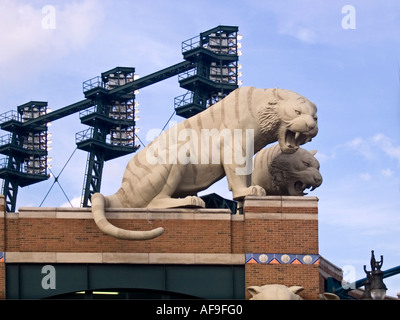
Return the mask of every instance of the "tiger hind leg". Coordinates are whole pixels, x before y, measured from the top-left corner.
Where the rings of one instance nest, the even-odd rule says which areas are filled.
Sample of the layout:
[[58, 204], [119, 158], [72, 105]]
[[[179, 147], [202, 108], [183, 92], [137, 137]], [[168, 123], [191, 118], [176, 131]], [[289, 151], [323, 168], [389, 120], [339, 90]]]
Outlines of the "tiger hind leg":
[[178, 188], [181, 182], [187, 168], [187, 165], [181, 164], [172, 164], [169, 166], [164, 166], [163, 169], [160, 169], [159, 173], [162, 178], [163, 183], [160, 192], [148, 203], [147, 208], [163, 208], [186, 207], [205, 207], [205, 204], [203, 200], [196, 196], [187, 196], [183, 198], [172, 198], [172, 196]]

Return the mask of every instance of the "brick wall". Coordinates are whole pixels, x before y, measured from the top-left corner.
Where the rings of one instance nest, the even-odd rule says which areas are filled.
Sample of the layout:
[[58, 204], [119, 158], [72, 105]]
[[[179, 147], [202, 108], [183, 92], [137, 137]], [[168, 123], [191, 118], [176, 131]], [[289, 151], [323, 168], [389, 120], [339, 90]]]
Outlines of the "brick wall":
[[[293, 197], [272, 196], [268, 197], [247, 197], [244, 206], [245, 220], [244, 227], [245, 251], [249, 257], [252, 253], [256, 257], [261, 255], [265, 258], [249, 259], [246, 264], [246, 287], [255, 285], [276, 284], [283, 284], [287, 286], [299, 285], [306, 289], [300, 294], [304, 299], [318, 299], [319, 290], [318, 219], [318, 199], [314, 197]], [[308, 260], [303, 258], [308, 256]]]
[[5, 250], [6, 252], [5, 245], [5, 236], [6, 238], [5, 231], [5, 200], [3, 195], [0, 195], [0, 300], [5, 298], [5, 270], [4, 255]]
[[[280, 283], [289, 286], [301, 284], [305, 289], [300, 296], [307, 299], [317, 299], [319, 291], [318, 258], [318, 216], [317, 197], [293, 197], [270, 196], [266, 197], [247, 197], [243, 205], [244, 215], [231, 215], [229, 210], [211, 209], [179, 209], [157, 210], [135, 209], [108, 210], [107, 215], [110, 222], [119, 227], [134, 230], [147, 230], [163, 226], [166, 232], [158, 238], [145, 241], [130, 241], [116, 239], [101, 232], [94, 222], [90, 210], [86, 208], [21, 208], [18, 213], [8, 213], [2, 216], [0, 227], [0, 251], [6, 252], [6, 263], [24, 263], [28, 262], [49, 263], [133, 263], [236, 264], [245, 265], [246, 279], [246, 286]], [[4, 296], [5, 263], [0, 264], [0, 298]], [[267, 261], [261, 256], [278, 256], [278, 259]], [[247, 261], [245, 257], [253, 255], [257, 258]], [[312, 263], [303, 257], [312, 257]], [[281, 259], [284, 255], [290, 260]]]
[[[317, 300], [319, 292], [319, 270], [318, 265], [291, 265], [281, 264], [277, 265], [269, 264], [264, 265], [260, 264], [246, 264], [246, 287], [257, 285], [260, 286], [267, 284], [282, 284], [288, 286], [301, 286], [305, 288], [299, 295], [304, 299], [309, 300]], [[247, 299], [251, 297], [247, 291], [246, 296]]]
[[109, 221], [119, 227], [132, 230], [148, 230], [158, 227], [164, 227], [165, 231], [162, 236], [148, 241], [130, 241], [117, 239], [102, 233], [95, 224], [89, 209], [42, 208], [38, 210], [31, 208], [21, 210], [19, 214], [7, 214], [8, 219], [6, 219], [8, 234], [7, 251], [30, 252], [88, 252], [165, 253], [231, 253], [231, 215], [229, 210], [211, 210], [205, 209], [193, 210], [187, 209], [165, 210], [161, 214], [157, 220], [154, 211], [136, 210], [132, 213], [110, 212]]
[[317, 198], [313, 197], [294, 197], [289, 197], [271, 196], [266, 199], [264, 198], [250, 197], [246, 199], [244, 210], [245, 210], [244, 239], [245, 237], [245, 252], [249, 253], [270, 252], [283, 252], [301, 254], [318, 254], [318, 215]]

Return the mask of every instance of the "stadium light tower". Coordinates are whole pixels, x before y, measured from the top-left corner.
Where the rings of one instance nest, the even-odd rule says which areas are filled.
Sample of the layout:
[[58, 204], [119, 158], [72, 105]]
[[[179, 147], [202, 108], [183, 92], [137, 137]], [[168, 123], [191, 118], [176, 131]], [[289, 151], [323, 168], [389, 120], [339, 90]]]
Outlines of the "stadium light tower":
[[85, 179], [82, 194], [82, 206], [87, 207], [93, 193], [100, 192], [102, 174], [104, 162], [136, 151], [138, 147], [135, 143], [135, 95], [134, 91], [127, 92], [121, 91], [112, 91], [116, 88], [134, 81], [134, 76], [135, 68], [122, 67], [118, 67], [101, 74], [101, 77], [96, 77], [83, 83], [83, 89], [86, 98], [92, 102], [90, 107], [80, 112], [81, 123], [91, 126], [87, 129], [76, 134], [76, 141], [78, 149], [84, 150], [88, 152]]
[[23, 187], [49, 179], [47, 172], [48, 138], [47, 124], [30, 124], [31, 120], [35, 119], [47, 114], [47, 102], [32, 101], [17, 107], [17, 112], [10, 111], [0, 115], [0, 128], [10, 133], [0, 137], [0, 153], [7, 156], [0, 161], [0, 176], [3, 180], [2, 192], [5, 196], [6, 208], [6, 212], [15, 212], [16, 206], [16, 201], [19, 187]]
[[239, 78], [240, 74], [238, 60], [241, 53], [239, 49], [241, 46], [237, 39], [241, 37], [238, 33], [238, 27], [232, 26], [219, 26], [201, 33], [197, 36], [182, 42], [182, 53], [185, 60], [193, 63], [196, 67], [177, 76], [181, 87], [188, 90], [185, 94], [175, 98], [175, 108], [177, 115], [188, 118], [204, 110], [208, 107], [216, 103], [238, 87], [240, 83]]

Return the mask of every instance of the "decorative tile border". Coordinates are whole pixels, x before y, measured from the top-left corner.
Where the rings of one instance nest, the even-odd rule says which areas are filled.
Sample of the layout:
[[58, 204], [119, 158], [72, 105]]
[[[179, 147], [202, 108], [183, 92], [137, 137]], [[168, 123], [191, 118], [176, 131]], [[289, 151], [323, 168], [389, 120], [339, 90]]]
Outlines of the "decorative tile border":
[[318, 254], [300, 254], [264, 253], [256, 254], [246, 254], [246, 264], [291, 264], [293, 265], [300, 264], [319, 265], [319, 258], [320, 258]]

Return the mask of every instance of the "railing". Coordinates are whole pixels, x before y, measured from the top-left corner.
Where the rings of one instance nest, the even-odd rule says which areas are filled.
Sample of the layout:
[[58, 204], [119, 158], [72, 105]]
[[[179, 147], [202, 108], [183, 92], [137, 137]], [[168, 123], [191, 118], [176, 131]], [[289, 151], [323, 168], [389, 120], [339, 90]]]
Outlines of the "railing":
[[[238, 76], [235, 72], [231, 72], [228, 70], [233, 68], [229, 67], [211, 67], [211, 69], [208, 75], [203, 75], [203, 78], [211, 81], [216, 83], [229, 84], [237, 84], [238, 82]], [[178, 75], [178, 81], [181, 81], [194, 76], [198, 75], [197, 71], [197, 67], [193, 69], [189, 70], [182, 73]]]
[[93, 127], [91, 127], [87, 129], [76, 133], [75, 136], [76, 143], [82, 142], [86, 140], [92, 139], [93, 137]]
[[[12, 170], [14, 171], [23, 173], [28, 174], [43, 175], [47, 175], [47, 162], [44, 156], [40, 158], [36, 158], [26, 159], [23, 163], [19, 164], [13, 163], [12, 166]], [[0, 159], [0, 170], [9, 168], [9, 157], [5, 157]]]
[[7, 134], [0, 137], [0, 146], [7, 145], [5, 144], [10, 144], [12, 140], [12, 134]]
[[134, 107], [134, 103], [127, 103], [122, 103], [114, 105], [109, 106], [109, 110], [110, 111], [106, 112], [107, 108], [104, 106], [94, 105], [90, 107], [79, 112], [79, 117], [81, 118], [89, 115], [96, 114], [106, 115], [108, 117], [112, 119], [119, 120], [131, 121], [135, 120]]
[[[213, 34], [215, 35], [210, 35], [206, 38], [203, 39], [203, 48], [207, 49], [214, 52], [218, 54], [233, 55], [237, 55], [238, 53], [237, 36], [235, 32], [233, 35], [234, 36], [222, 37], [219, 35]], [[182, 42], [182, 53], [183, 53], [196, 48], [201, 45], [201, 39], [199, 35], [194, 37], [186, 40]]]
[[8, 157], [4, 158], [1, 158], [0, 161], [0, 169], [4, 169], [8, 167]]
[[180, 81], [190, 77], [198, 75], [197, 74], [197, 68], [193, 68], [195, 69], [191, 69], [187, 71], [183, 72], [178, 75], [178, 81]]
[[178, 96], [174, 98], [174, 105], [175, 109], [189, 104], [193, 102], [193, 92], [191, 91], [187, 91], [185, 94]]
[[83, 82], [83, 92], [85, 92], [95, 88], [100, 87], [104, 88], [104, 84], [102, 81], [100, 76], [96, 76], [96, 77], [90, 79]]
[[81, 118], [88, 115], [95, 113], [97, 113], [97, 105], [93, 105], [95, 106], [92, 106], [79, 112], [79, 118]]
[[0, 137], [0, 146], [5, 146], [3, 145], [11, 144], [15, 146], [21, 147], [27, 150], [47, 150], [47, 141], [46, 136], [47, 132], [42, 133], [34, 135], [24, 136], [19, 136], [13, 143], [12, 134], [7, 134]]
[[17, 111], [13, 110], [9, 111], [8, 111], [2, 114], [0, 114], [0, 123], [2, 123], [13, 120], [22, 122], [21, 121], [21, 116]]
[[186, 52], [200, 46], [200, 36], [195, 36], [195, 37], [188, 39], [182, 42], [182, 53]]
[[[111, 134], [107, 134], [105, 143], [110, 145], [123, 146], [135, 146], [135, 139], [134, 128], [133, 126], [126, 129], [116, 128], [111, 130]], [[77, 143], [83, 142], [87, 140], [94, 139], [94, 133], [93, 126], [87, 129], [79, 132], [75, 134], [76, 142]]]
[[121, 74], [117, 75], [117, 76], [108, 78], [108, 81], [104, 82], [103, 82], [101, 77], [99, 76], [90, 79], [83, 82], [83, 91], [84, 93], [92, 89], [100, 87], [109, 90], [113, 89], [117, 87], [122, 86], [129, 83], [134, 81], [134, 75], [132, 74], [125, 75]]

